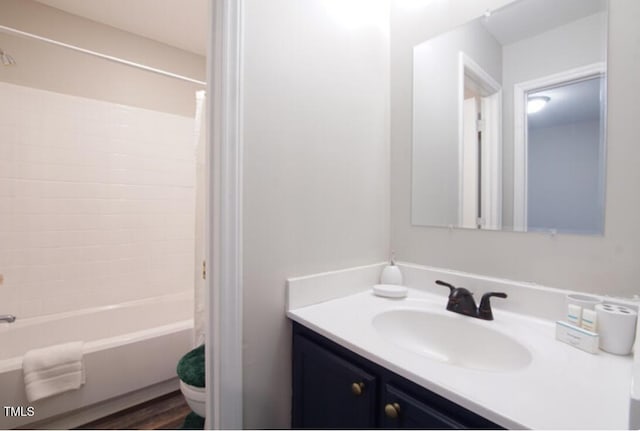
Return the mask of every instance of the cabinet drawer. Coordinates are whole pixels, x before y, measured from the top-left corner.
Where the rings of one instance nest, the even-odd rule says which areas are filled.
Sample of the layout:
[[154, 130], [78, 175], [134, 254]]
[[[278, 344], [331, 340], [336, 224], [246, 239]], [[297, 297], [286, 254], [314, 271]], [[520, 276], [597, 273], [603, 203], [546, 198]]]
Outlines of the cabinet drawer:
[[390, 384], [386, 384], [384, 389], [383, 398], [383, 405], [381, 423], [384, 428], [412, 428], [435, 429], [459, 429], [464, 428], [464, 426], [440, 411], [437, 410], [425, 402], [417, 399]]
[[502, 427], [435, 393], [391, 372], [387, 371], [381, 380], [380, 385], [382, 390], [381, 401], [385, 408], [388, 404], [398, 403], [400, 407], [399, 421], [390, 421], [383, 410], [379, 417], [381, 426], [395, 428], [431, 428], [454, 429], [503, 429]]
[[302, 336], [294, 336], [293, 354], [294, 358], [293, 365], [293, 428], [375, 428], [375, 411], [377, 388], [377, 379], [359, 367], [341, 358]]

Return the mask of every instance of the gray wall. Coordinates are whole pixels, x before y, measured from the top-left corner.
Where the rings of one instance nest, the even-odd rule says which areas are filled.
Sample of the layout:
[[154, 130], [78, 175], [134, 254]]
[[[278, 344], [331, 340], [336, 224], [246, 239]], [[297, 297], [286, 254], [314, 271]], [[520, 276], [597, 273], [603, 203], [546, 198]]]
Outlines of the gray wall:
[[639, 293], [640, 227], [636, 217], [640, 210], [640, 195], [634, 190], [640, 182], [640, 147], [637, 143], [638, 129], [638, 111], [637, 96], [640, 92], [640, 67], [638, 47], [640, 32], [637, 19], [640, 15], [640, 2], [633, 0], [616, 0], [611, 2], [609, 16], [607, 169], [605, 233], [603, 237], [562, 235], [554, 237], [536, 233], [516, 233], [417, 227], [410, 225], [411, 193], [411, 161], [412, 47], [418, 43], [481, 15], [487, 7], [494, 7], [507, 2], [468, 0], [457, 2], [430, 2], [421, 10], [402, 8], [400, 3], [392, 3], [391, 49], [391, 170], [392, 246], [400, 260], [494, 276], [533, 282], [556, 287], [598, 293], [629, 296]]
[[556, 229], [563, 232], [589, 234], [601, 233], [602, 225], [602, 215], [599, 196], [600, 188], [597, 174], [600, 170], [600, 122], [596, 120], [548, 127], [530, 127], [528, 135], [528, 193], [527, 222], [529, 230]]
[[505, 46], [503, 50], [503, 161], [503, 224], [506, 229], [513, 226], [513, 159], [514, 155], [513, 140], [513, 88], [514, 84], [523, 82], [560, 72], [606, 60], [606, 47], [603, 43], [606, 39], [606, 13], [599, 13], [584, 18], [533, 37]]
[[[68, 94], [193, 117], [195, 110], [195, 91], [204, 87], [187, 83], [34, 40], [0, 33], [0, 46], [14, 57], [17, 63], [14, 67], [0, 67], [0, 80], [15, 84]], [[0, 24], [56, 40], [201, 80], [205, 80], [206, 70], [204, 57], [46, 6], [33, 0], [0, 0]]]
[[413, 101], [414, 117], [413, 125], [412, 202], [412, 220], [413, 224], [439, 226], [458, 225], [459, 187], [459, 147], [458, 96], [459, 54], [460, 50], [477, 63], [499, 83], [502, 79], [502, 47], [486, 30], [478, 20], [422, 43], [414, 48], [413, 80], [415, 97]]
[[388, 7], [385, 1], [368, 1], [365, 9], [359, 0], [326, 1], [322, 0], [244, 0], [243, 137], [244, 141], [243, 260], [244, 426], [249, 429], [290, 427], [291, 389], [290, 325], [285, 316], [285, 278], [383, 261], [388, 255], [390, 218], [389, 214]]

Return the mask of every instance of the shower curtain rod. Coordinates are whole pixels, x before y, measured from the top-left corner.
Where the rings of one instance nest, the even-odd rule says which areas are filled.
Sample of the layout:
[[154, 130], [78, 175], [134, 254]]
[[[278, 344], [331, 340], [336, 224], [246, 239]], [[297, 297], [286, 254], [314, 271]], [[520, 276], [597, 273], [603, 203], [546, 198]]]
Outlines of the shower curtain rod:
[[206, 86], [206, 82], [194, 79], [186, 76], [180, 75], [160, 69], [151, 67], [143, 64], [137, 63], [116, 57], [90, 50], [55, 40], [2, 25], [0, 25], [0, 31], [7, 33], [38, 40], [51, 44], [94, 56], [114, 62], [137, 68], [165, 76], [193, 83], [204, 86]]

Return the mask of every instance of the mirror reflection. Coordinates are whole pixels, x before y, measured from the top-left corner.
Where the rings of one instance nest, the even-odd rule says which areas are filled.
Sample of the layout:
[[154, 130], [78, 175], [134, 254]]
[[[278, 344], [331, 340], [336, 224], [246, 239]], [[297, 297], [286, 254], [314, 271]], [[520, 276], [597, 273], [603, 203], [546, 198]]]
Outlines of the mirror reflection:
[[418, 225], [458, 227], [477, 229], [559, 232], [579, 234], [602, 234], [604, 222], [605, 158], [605, 128], [607, 0], [521, 0], [494, 11], [487, 11], [484, 16], [414, 47], [413, 84], [412, 223]]

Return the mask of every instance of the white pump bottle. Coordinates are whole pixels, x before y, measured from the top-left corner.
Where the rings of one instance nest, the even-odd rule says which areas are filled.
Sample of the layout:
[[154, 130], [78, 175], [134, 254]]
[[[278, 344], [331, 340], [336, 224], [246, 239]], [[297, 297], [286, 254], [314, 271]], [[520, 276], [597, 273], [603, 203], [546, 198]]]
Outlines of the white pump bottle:
[[381, 284], [394, 285], [403, 285], [403, 277], [399, 267], [395, 263], [394, 258], [392, 252], [392, 256], [390, 260], [390, 264], [386, 266], [383, 270], [381, 274], [380, 281]]

